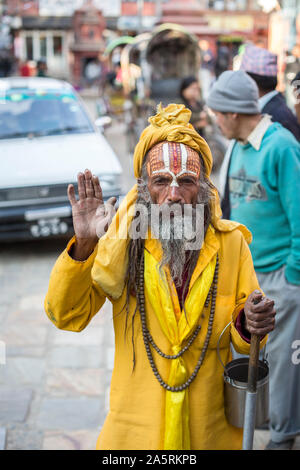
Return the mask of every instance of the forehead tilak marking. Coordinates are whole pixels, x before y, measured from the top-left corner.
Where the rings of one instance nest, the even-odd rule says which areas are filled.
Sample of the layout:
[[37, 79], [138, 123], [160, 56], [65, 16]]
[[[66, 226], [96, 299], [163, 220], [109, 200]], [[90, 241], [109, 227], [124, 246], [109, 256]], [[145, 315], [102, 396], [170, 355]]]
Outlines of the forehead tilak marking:
[[[194, 171], [187, 169], [188, 154], [185, 146], [181, 143], [172, 145], [172, 143], [164, 143], [162, 146], [162, 153], [163, 161], [159, 161], [164, 164], [164, 168], [156, 169], [159, 162], [158, 158], [159, 159], [161, 152], [158, 152], [154, 154], [150, 161], [149, 170], [152, 169], [152, 174], [163, 173], [169, 173], [172, 177], [172, 181], [171, 186], [179, 186], [177, 181], [177, 177], [187, 173], [199, 176], [198, 168], [196, 164], [190, 165], [197, 171]], [[173, 159], [172, 161], [173, 171], [171, 171], [170, 167], [171, 163], [170, 158], [171, 151]], [[174, 173], [178, 168], [179, 172]], [[179, 160], [180, 162], [180, 168], [179, 165]]]

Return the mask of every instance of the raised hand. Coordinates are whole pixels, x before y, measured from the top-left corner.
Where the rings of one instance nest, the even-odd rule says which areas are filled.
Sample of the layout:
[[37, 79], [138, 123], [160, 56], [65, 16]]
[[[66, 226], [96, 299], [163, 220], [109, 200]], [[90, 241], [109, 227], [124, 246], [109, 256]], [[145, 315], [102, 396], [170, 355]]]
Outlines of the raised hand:
[[76, 259], [86, 259], [93, 250], [98, 241], [105, 233], [116, 211], [115, 207], [116, 197], [110, 198], [104, 205], [102, 192], [98, 177], [92, 175], [91, 171], [87, 169], [84, 173], [79, 173], [77, 178], [78, 182], [78, 192], [79, 200], [76, 199], [75, 188], [71, 183], [68, 187], [68, 197], [72, 208], [73, 224], [76, 237], [76, 243], [72, 255]]

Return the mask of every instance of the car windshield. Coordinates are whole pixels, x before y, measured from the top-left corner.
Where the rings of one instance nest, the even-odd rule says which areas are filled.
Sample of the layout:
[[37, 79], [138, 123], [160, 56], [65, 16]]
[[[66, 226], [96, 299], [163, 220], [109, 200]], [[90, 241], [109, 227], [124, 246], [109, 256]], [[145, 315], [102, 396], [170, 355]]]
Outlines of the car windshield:
[[75, 95], [70, 91], [45, 90], [11, 89], [5, 93], [5, 96], [0, 98], [0, 139], [36, 136], [55, 135], [70, 133], [95, 132], [86, 113]]

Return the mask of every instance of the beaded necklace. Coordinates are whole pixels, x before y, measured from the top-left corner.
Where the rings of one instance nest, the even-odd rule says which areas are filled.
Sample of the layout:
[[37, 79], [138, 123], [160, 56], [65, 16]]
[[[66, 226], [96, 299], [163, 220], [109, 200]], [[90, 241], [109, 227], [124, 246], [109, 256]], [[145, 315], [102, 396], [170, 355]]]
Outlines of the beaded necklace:
[[150, 345], [163, 357], [171, 360], [176, 359], [182, 355], [187, 351], [197, 336], [201, 328], [201, 324], [197, 326], [191, 338], [186, 346], [176, 355], [167, 355], [163, 353], [155, 343], [147, 327], [145, 305], [144, 282], [144, 255], [142, 252], [138, 283], [138, 293], [139, 309], [141, 318], [143, 339], [148, 359], [153, 372], [160, 385], [168, 391], [177, 392], [185, 390], [192, 382], [196, 377], [199, 370], [203, 362], [208, 346], [212, 331], [213, 319], [214, 319], [217, 290], [218, 274], [219, 266], [218, 253], [217, 256], [215, 270], [213, 280], [204, 305], [207, 308], [211, 297], [211, 306], [207, 334], [205, 340], [204, 346], [200, 355], [199, 359], [193, 372], [186, 382], [179, 386], [170, 386], [164, 382], [158, 371], [153, 358]]

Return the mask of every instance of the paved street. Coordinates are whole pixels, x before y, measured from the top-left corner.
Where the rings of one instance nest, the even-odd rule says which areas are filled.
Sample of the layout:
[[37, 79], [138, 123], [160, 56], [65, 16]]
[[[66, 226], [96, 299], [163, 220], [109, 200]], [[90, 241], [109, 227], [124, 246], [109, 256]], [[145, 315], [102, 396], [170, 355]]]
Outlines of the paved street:
[[[44, 312], [43, 303], [48, 284], [50, 273], [56, 259], [66, 245], [66, 240], [48, 241], [42, 241], [0, 245], [0, 347], [5, 346], [6, 364], [2, 364], [0, 350], [0, 449], [95, 449], [96, 440], [104, 420], [108, 407], [110, 378], [113, 365], [114, 351], [111, 306], [107, 301], [100, 314], [95, 316], [88, 328], [79, 334], [60, 330], [53, 326]], [[119, 156], [124, 169], [123, 180], [124, 191], [128, 190], [134, 182], [129, 172], [131, 166], [125, 160], [130, 157], [123, 151], [126, 145], [122, 124], [117, 124], [107, 131], [108, 138]], [[93, 118], [95, 114], [93, 98], [87, 98], [86, 103]]]
[[88, 328], [80, 334], [58, 330], [50, 323], [43, 310], [43, 301], [47, 287], [50, 271], [57, 256], [63, 249], [65, 243], [55, 242], [41, 242], [1, 247], [1, 316], [1, 339], [6, 345], [6, 365], [1, 365], [0, 373], [0, 426], [6, 429], [6, 449], [93, 449], [107, 409], [108, 393], [113, 356], [113, 346], [111, 312], [108, 302], [104, 307], [100, 315], [96, 316]]
[[[50, 272], [57, 257], [65, 247], [66, 241], [40, 241], [24, 243], [0, 245], [0, 348], [6, 351], [6, 364], [1, 364], [3, 357], [0, 349], [0, 449], [95, 449], [96, 441], [108, 408], [110, 378], [113, 365], [114, 348], [113, 343], [112, 317], [111, 306], [107, 301], [100, 313], [95, 316], [87, 328], [79, 334], [56, 329], [44, 313], [43, 302], [47, 289]], [[134, 181], [131, 172], [131, 158], [125, 151], [125, 139], [122, 124], [116, 124], [105, 133], [119, 156], [124, 170], [124, 190], [128, 190]], [[255, 437], [255, 448], [262, 449], [268, 440], [268, 431], [257, 431]], [[88, 103], [92, 113], [91, 99]], [[300, 450], [300, 439], [296, 446]]]

